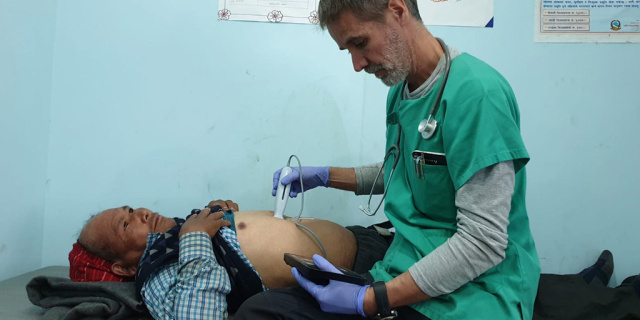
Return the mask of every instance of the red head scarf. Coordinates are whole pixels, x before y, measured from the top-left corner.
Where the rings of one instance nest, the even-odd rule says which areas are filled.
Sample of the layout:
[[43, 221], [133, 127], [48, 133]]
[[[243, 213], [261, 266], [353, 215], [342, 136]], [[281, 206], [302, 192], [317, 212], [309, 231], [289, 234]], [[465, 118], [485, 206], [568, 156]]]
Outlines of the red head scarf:
[[72, 281], [77, 282], [118, 281], [116, 282], [134, 281], [134, 277], [125, 277], [115, 274], [111, 271], [112, 263], [107, 261], [88, 252], [80, 243], [76, 242], [69, 254], [70, 269], [70, 273], [69, 275]]

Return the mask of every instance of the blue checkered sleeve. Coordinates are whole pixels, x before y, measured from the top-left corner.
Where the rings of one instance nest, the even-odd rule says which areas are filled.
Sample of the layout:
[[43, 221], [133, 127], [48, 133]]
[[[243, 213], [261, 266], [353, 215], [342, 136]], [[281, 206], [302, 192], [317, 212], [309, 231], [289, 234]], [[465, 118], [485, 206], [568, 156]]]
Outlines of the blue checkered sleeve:
[[206, 232], [193, 232], [180, 237], [180, 251], [178, 261], [168, 264], [150, 276], [144, 286], [142, 294], [148, 309], [155, 319], [206, 319], [223, 320], [228, 318], [226, 296], [230, 291], [230, 281], [224, 268], [217, 263], [213, 250], [211, 239]]
[[[227, 311], [226, 296], [230, 291], [230, 281], [224, 268], [217, 263], [213, 250], [211, 239], [207, 233], [201, 232], [195, 232], [186, 234], [180, 238], [180, 252], [178, 261], [170, 263], [151, 274], [141, 292], [144, 302], [154, 319], [203, 319], [226, 320], [228, 316]], [[244, 262], [255, 271], [254, 267], [241, 251], [235, 232], [226, 227], [221, 229], [219, 233]], [[147, 242], [152, 244], [160, 234], [149, 234]]]

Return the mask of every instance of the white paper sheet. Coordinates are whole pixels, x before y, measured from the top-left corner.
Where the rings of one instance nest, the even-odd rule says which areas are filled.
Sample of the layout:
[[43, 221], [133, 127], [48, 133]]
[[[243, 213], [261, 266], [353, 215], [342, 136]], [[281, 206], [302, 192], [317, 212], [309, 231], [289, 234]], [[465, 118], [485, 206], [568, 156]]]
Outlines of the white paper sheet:
[[[219, 0], [218, 20], [258, 21], [263, 22], [317, 24], [317, 5], [319, 0], [284, 0], [280, 1], [272, 0]], [[493, 17], [493, 0], [418, 0], [418, 5], [425, 25], [467, 26], [482, 27], [492, 27]]]
[[458, 26], [481, 27], [493, 27], [494, 7], [493, 0], [418, 0], [418, 5], [421, 16], [425, 25]]
[[317, 0], [284, 0], [280, 1], [264, 0], [219, 0], [218, 20], [225, 20], [257, 21], [278, 23], [282, 22], [291, 23], [300, 23], [313, 24], [317, 23]]
[[536, 0], [536, 9], [535, 42], [640, 42], [640, 0]]

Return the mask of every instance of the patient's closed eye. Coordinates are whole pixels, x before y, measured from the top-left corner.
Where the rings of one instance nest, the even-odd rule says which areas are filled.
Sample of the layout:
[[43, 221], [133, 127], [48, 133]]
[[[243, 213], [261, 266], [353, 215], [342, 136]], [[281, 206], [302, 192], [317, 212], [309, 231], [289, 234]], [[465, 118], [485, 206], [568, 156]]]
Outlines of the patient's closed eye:
[[128, 222], [124, 222], [124, 228], [126, 231], [128, 224]]

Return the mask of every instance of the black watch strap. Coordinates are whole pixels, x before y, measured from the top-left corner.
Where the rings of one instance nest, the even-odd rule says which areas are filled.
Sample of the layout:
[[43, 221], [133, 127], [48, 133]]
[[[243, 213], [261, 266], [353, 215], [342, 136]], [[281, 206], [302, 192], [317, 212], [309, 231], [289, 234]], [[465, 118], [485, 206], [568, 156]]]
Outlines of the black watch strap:
[[394, 319], [398, 316], [395, 310], [391, 310], [389, 303], [386, 286], [384, 281], [375, 281], [371, 286], [373, 289], [378, 311], [374, 317], [374, 319], [385, 320], [389, 319]]

